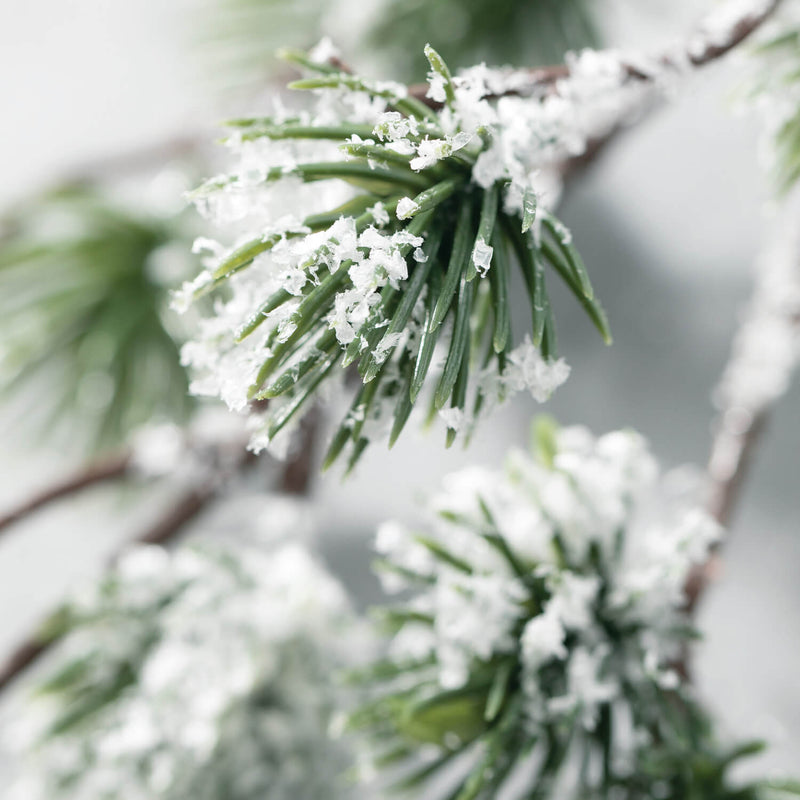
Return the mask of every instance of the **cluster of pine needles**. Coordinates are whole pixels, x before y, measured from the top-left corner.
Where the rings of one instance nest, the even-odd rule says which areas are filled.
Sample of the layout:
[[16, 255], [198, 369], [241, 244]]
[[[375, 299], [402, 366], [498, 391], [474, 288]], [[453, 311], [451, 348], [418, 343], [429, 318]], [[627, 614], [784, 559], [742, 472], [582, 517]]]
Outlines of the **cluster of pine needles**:
[[[276, 329], [267, 340], [268, 351], [248, 394], [253, 400], [292, 397], [269, 422], [270, 439], [306, 407], [333, 369], [354, 367], [362, 383], [324, 458], [326, 468], [352, 443], [348, 470], [352, 468], [369, 442], [362, 429], [377, 405], [388, 398], [394, 408], [389, 443], [395, 443], [426, 383], [432, 386], [430, 414], [449, 407], [460, 411], [469, 419], [477, 418], [487, 397], [475, 375], [493, 367], [501, 378], [514, 345], [511, 314], [512, 272], [521, 273], [530, 312], [530, 338], [547, 362], [557, 356], [556, 326], [547, 281], [554, 274], [574, 295], [607, 343], [611, 338], [605, 314], [595, 296], [586, 268], [566, 229], [550, 212], [539, 206], [533, 191], [526, 194], [522, 213], [510, 213], [503, 208], [504, 180], [484, 189], [472, 180], [472, 169], [480, 152], [490, 143], [489, 130], [477, 144], [452, 151], [431, 166], [412, 170], [412, 156], [397, 152], [367, 124], [312, 125], [296, 119], [250, 118], [231, 122], [242, 138], [329, 140], [339, 142], [342, 159], [270, 169], [264, 179], [274, 182], [291, 173], [306, 182], [341, 179], [360, 191], [346, 205], [303, 219], [303, 227], [313, 232], [325, 231], [342, 216], [352, 217], [359, 234], [377, 223], [375, 205], [380, 203], [391, 219], [383, 232], [405, 231], [424, 240], [422, 261], [409, 244], [401, 250], [407, 262], [408, 280], [386, 283], [376, 304], [350, 344], [340, 346], [331, 324], [335, 297], [352, 286], [347, 262], [333, 272], [326, 268], [327, 244], [305, 264], [308, 276], [299, 305], [289, 320], [297, 327], [283, 342]], [[314, 75], [289, 85], [292, 89], [362, 91], [386, 101], [386, 109], [415, 120], [418, 133], [408, 137], [417, 143], [426, 138], [446, 139], [439, 111], [419, 99], [375, 86], [330, 64], [314, 62], [304, 54], [292, 52], [285, 56]], [[286, 237], [302, 233], [259, 236], [237, 248], [221, 261], [204, 293], [243, 269]], [[237, 333], [240, 341], [251, 335], [271, 313], [295, 297], [282, 288], [265, 299], [252, 319]], [[433, 49], [426, 48], [433, 70], [443, 77], [449, 101], [453, 100], [454, 86], [449, 70]], [[423, 296], [425, 308], [417, 337], [402, 336], [411, 324], [417, 301]], [[491, 248], [491, 261], [479, 269], [474, 256], [479, 248]], [[445, 348], [442, 371], [432, 370], [436, 346]], [[204, 185], [203, 192], [221, 189], [236, 178]], [[447, 445], [452, 444], [457, 430], [448, 428]]]

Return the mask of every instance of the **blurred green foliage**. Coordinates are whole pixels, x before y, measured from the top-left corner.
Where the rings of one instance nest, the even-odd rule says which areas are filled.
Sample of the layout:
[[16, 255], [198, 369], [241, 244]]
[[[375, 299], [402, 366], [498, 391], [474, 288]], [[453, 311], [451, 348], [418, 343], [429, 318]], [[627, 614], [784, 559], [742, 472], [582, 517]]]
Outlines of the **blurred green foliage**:
[[322, 37], [322, 12], [330, 0], [243, 0], [206, 0], [194, 34], [196, 49], [212, 80], [224, 92], [234, 89], [263, 89], [279, 65], [274, 53], [281, 47], [294, 46], [306, 47], [312, 45]]
[[399, 73], [412, 80], [423, 80], [428, 68], [422, 50], [427, 40], [431, 41], [452, 68], [469, 66], [483, 61], [495, 65], [511, 64], [532, 66], [561, 62], [566, 51], [597, 44], [598, 36], [590, 3], [585, 0], [461, 0], [396, 0], [387, 3], [378, 23], [369, 33], [368, 42], [371, 47], [381, 52]]
[[597, 44], [596, 5], [586, 0], [382, 0], [365, 4], [350, 0], [207, 0], [205, 19], [197, 42], [212, 73], [223, 87], [262, 88], [276, 70], [275, 51], [283, 47], [309, 48], [327, 34], [345, 48], [344, 59], [358, 64], [361, 56], [379, 60], [393, 77], [411, 82], [424, 80], [428, 66], [423, 54], [424, 45], [430, 41], [454, 69], [478, 63], [532, 65], [562, 62], [565, 51]]
[[[69, 428], [69, 438], [99, 449], [120, 443], [131, 429], [150, 421], [184, 419], [190, 407], [186, 374], [180, 363], [179, 347], [165, 317], [169, 290], [188, 268], [190, 243], [179, 220], [147, 216], [108, 199], [98, 189], [88, 186], [69, 186], [50, 191], [18, 206], [5, 218], [0, 243], [0, 396], [20, 409], [24, 421], [48, 436], [59, 426]], [[168, 244], [181, 254], [171, 254]]]

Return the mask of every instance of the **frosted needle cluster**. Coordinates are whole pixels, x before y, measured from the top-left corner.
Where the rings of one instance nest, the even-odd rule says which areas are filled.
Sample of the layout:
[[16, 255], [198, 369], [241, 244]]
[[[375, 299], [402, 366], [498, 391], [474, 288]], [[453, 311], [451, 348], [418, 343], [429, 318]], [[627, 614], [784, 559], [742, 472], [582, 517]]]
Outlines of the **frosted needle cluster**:
[[[682, 681], [673, 667], [691, 633], [682, 610], [684, 584], [692, 567], [703, 562], [718, 534], [718, 525], [687, 498], [673, 477], [662, 477], [641, 436], [628, 430], [595, 438], [584, 428], [554, 429], [542, 426], [536, 458], [516, 451], [503, 472], [473, 467], [447, 477], [442, 490], [431, 498], [424, 526], [420, 530], [389, 522], [379, 530], [376, 543], [386, 590], [413, 592], [410, 599], [381, 613], [394, 634], [386, 662], [375, 666], [380, 698], [353, 720], [367, 729], [389, 731], [412, 752], [425, 752], [424, 742], [437, 745], [425, 776], [450, 760], [466, 757], [472, 766], [455, 798], [493, 797], [522, 755], [538, 753], [529, 785], [544, 789], [565, 774], [584, 782], [572, 787], [578, 798], [609, 784], [611, 773], [635, 757], [636, 746], [676, 736], [675, 719], [658, 710], [683, 695]], [[599, 768], [610, 751], [622, 763]]]
[[[279, 106], [272, 116], [234, 120], [228, 142], [239, 163], [236, 172], [211, 179], [193, 195], [200, 209], [238, 239], [232, 248], [207, 239], [197, 245], [208, 254], [208, 269], [176, 296], [177, 305], [224, 287], [198, 337], [184, 348], [184, 360], [195, 369], [194, 392], [220, 396], [234, 409], [245, 410], [257, 401], [269, 400], [252, 446], [283, 452], [291, 430], [325, 388], [342, 381], [348, 366], [359, 388], [324, 460], [327, 466], [345, 452], [352, 467], [371, 439], [387, 437], [393, 445], [423, 394], [432, 419], [438, 413], [446, 424], [448, 446], [459, 435], [467, 439], [477, 420], [512, 393], [526, 389], [541, 403], [567, 378], [570, 369], [557, 355], [556, 331], [547, 280], [555, 274], [572, 292], [607, 342], [609, 329], [569, 230], [550, 211], [558, 195], [555, 164], [584, 151], [588, 140], [616, 125], [640, 89], [626, 86], [627, 69], [618, 55], [587, 52], [571, 59], [569, 77], [542, 91], [524, 74], [478, 66], [454, 76], [433, 48], [425, 48], [431, 67], [427, 97], [412, 96], [402, 84], [367, 81], [342, 70], [327, 46], [309, 54], [286, 55], [309, 75], [291, 86], [314, 93], [313, 107], [293, 114]], [[527, 334], [519, 340], [512, 331], [510, 299], [519, 279], [531, 316]]]

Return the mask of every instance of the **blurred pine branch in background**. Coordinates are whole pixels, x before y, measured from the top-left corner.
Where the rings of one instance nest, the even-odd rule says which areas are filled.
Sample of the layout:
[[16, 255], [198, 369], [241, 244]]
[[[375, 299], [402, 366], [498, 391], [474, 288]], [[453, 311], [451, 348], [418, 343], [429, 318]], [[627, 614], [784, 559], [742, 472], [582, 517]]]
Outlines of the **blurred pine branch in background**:
[[90, 448], [104, 448], [122, 443], [133, 428], [154, 420], [184, 421], [192, 405], [185, 370], [180, 366], [177, 323], [167, 318], [167, 291], [188, 270], [191, 237], [184, 216], [161, 217], [109, 198], [100, 188], [90, 185], [73, 185], [51, 190], [20, 204], [5, 218], [0, 250], [0, 396], [21, 407], [23, 421], [46, 435], [59, 426], [69, 428], [69, 438], [89, 443]]

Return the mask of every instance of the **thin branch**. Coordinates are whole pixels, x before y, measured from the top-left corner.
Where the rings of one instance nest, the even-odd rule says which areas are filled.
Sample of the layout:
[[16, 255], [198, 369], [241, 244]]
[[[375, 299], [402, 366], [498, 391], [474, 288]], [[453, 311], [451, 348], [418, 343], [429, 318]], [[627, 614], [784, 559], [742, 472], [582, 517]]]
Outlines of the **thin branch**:
[[[154, 524], [115, 552], [110, 560], [112, 564], [133, 544], [164, 544], [175, 537], [208, 506], [217, 495], [220, 487], [207, 484], [188, 492], [172, 504], [164, 515]], [[0, 667], [0, 692], [10, 684], [24, 671], [33, 664], [61, 639], [61, 633], [51, 633], [46, 619], [33, 634], [24, 638]]]
[[708, 470], [711, 481], [708, 509], [712, 516], [723, 526], [728, 526], [739, 503], [743, 486], [751, 465], [753, 454], [764, 434], [769, 418], [769, 410], [765, 409], [747, 421], [744, 427], [737, 423], [726, 422], [724, 414], [714, 439]]
[[23, 502], [0, 517], [0, 534], [15, 523], [19, 522], [36, 512], [45, 508], [55, 502], [101, 483], [126, 477], [131, 467], [131, 454], [126, 452], [80, 468], [78, 472], [64, 478]]
[[[708, 16], [682, 44], [648, 60], [656, 69], [647, 66], [648, 59], [640, 60], [639, 64], [631, 63], [623, 64], [627, 79], [638, 84], [651, 84], [655, 93], [663, 90], [659, 82], [660, 72], [665, 69], [678, 73], [685, 70], [687, 66], [698, 68], [711, 64], [735, 49], [763, 25], [777, 9], [782, 0], [751, 0], [750, 9], [742, 9], [740, 0], [733, 0]], [[563, 81], [568, 80], [571, 73], [569, 63], [518, 70], [509, 70], [510, 83], [515, 87], [505, 92], [504, 96], [541, 96], [557, 94]], [[574, 178], [590, 166], [629, 125], [628, 120], [622, 118], [604, 132], [588, 141], [583, 153], [565, 159], [557, 165], [557, 172], [562, 181]], [[427, 97], [428, 84], [415, 84], [409, 88], [409, 93], [432, 108], [439, 109], [444, 105]], [[629, 108], [624, 114], [630, 118]], [[645, 109], [645, 97], [641, 106]]]
[[[706, 18], [682, 46], [656, 58], [655, 62], [663, 68], [672, 68], [679, 72], [686, 63], [696, 68], [711, 64], [734, 50], [761, 27], [775, 12], [782, 0], [753, 0], [750, 11], [741, 11], [741, 16], [733, 20], [727, 8], [734, 8], [734, 3], [720, 7]], [[582, 154], [565, 160], [558, 168], [563, 180], [581, 172], [595, 160], [626, 126], [621, 120], [604, 135], [590, 141]], [[559, 80], [569, 77], [569, 68], [565, 65], [531, 71], [531, 76], [534, 84], [548, 87], [550, 91], [555, 91]], [[632, 64], [626, 64], [626, 71], [629, 79], [638, 82], [653, 82], [656, 74]]]
[[[199, 486], [192, 488], [172, 502], [165, 514], [133, 540], [133, 544], [142, 544], [159, 545], [167, 543], [183, 530], [185, 526], [199, 516], [206, 507], [219, 495], [221, 487], [219, 481], [209, 481]], [[126, 543], [125, 550], [131, 545]]]
[[232, 464], [220, 470], [200, 483], [186, 490], [172, 501], [164, 513], [149, 526], [115, 552], [111, 559], [112, 565], [128, 549], [133, 545], [160, 545], [168, 543], [183, 531], [186, 526], [194, 520], [217, 498], [221, 495], [231, 480], [243, 470], [254, 464], [256, 459], [254, 454], [242, 448]]
[[[753, 455], [763, 437], [769, 418], [769, 412], [764, 410], [751, 420], [744, 430], [735, 424], [725, 423], [723, 414], [713, 441], [708, 470], [710, 481], [707, 508], [712, 517], [724, 527], [728, 527], [741, 498], [743, 486], [751, 468]], [[686, 611], [690, 616], [694, 614], [705, 591], [715, 579], [719, 569], [720, 556], [718, 546], [713, 550], [706, 563], [692, 570], [685, 585]], [[726, 465], [723, 471], [716, 469], [714, 465], [723, 461]]]
[[215, 136], [207, 128], [183, 134], [177, 135], [123, 152], [88, 160], [74, 167], [64, 174], [57, 185], [76, 185], [91, 184], [123, 178], [161, 168], [175, 161], [183, 161], [196, 158], [206, 150]]
[[[711, 14], [699, 31], [696, 37], [690, 44], [688, 55], [690, 63], [695, 66], [702, 66], [712, 62], [734, 49], [758, 29], [776, 11], [782, 0], [756, 0], [751, 10], [745, 12], [731, 24], [730, 20], [725, 18], [731, 14], [723, 6]], [[720, 35], [717, 29], [723, 20], [729, 24], [727, 34]]]
[[[709, 489], [708, 510], [722, 526], [729, 526], [740, 501], [754, 453], [763, 436], [773, 409], [790, 385], [792, 376], [800, 360], [800, 228], [800, 189], [786, 203], [781, 216], [776, 222], [772, 239], [758, 263], [753, 299], [733, 342], [731, 355], [716, 393], [719, 410], [708, 466]], [[691, 575], [686, 587], [687, 607], [690, 613], [695, 610], [716, 569], [719, 557], [715, 552], [709, 562]]]

